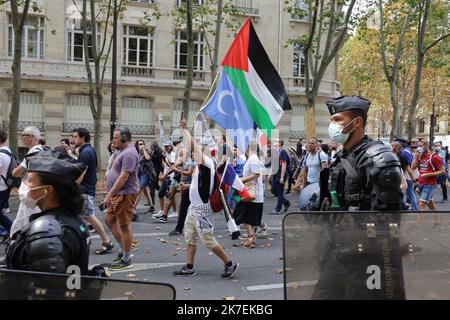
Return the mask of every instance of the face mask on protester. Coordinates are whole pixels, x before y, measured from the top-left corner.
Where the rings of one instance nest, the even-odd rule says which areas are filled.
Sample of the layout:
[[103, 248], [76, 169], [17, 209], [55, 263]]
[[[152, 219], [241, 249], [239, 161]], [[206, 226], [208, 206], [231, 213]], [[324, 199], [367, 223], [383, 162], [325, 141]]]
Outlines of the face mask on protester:
[[416, 149], [419, 154], [422, 154], [424, 152], [424, 148], [422, 147], [417, 147], [417, 149]]
[[435, 148], [436, 151], [440, 151], [441, 149], [442, 148], [438, 146], [436, 147]]
[[19, 195], [20, 201], [22, 204], [28, 208], [33, 209], [37, 206], [37, 202], [42, 199], [47, 195], [47, 190], [45, 190], [43, 195], [37, 199], [32, 198], [28, 195], [29, 191], [33, 191], [42, 188], [47, 187], [45, 186], [41, 186], [33, 188], [29, 188], [26, 184], [22, 183], [22, 185], [19, 191]]
[[329, 137], [331, 139], [335, 141], [336, 143], [343, 144], [347, 141], [349, 137], [351, 132], [352, 132], [356, 129], [354, 128], [350, 131], [347, 133], [343, 133], [342, 131], [356, 119], [356, 118], [352, 120], [345, 126], [335, 123], [336, 122], [331, 122], [328, 129]]

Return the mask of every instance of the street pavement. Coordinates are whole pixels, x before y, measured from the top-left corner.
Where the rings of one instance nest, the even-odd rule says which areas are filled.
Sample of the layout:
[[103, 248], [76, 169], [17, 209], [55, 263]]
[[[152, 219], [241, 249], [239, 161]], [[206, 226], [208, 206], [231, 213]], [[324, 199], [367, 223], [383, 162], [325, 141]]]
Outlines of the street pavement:
[[[233, 297], [239, 300], [276, 300], [284, 298], [283, 285], [283, 256], [282, 223], [283, 215], [269, 215], [275, 206], [276, 199], [270, 192], [266, 191], [264, 207], [263, 221], [269, 225], [268, 237], [264, 239], [257, 239], [257, 246], [253, 249], [247, 249], [240, 246], [240, 240], [232, 240], [228, 232], [225, 217], [219, 213], [215, 215], [215, 234], [218, 241], [233, 260], [239, 263], [239, 268], [235, 276], [229, 280], [222, 279], [223, 265], [219, 259], [202, 245], [199, 244], [195, 261], [197, 275], [188, 277], [175, 277], [173, 272], [185, 264], [186, 254], [183, 235], [169, 237], [168, 233], [175, 228], [176, 218], [169, 218], [167, 223], [160, 223], [152, 219], [151, 215], [143, 213], [148, 209], [142, 200], [137, 209], [141, 221], [131, 224], [136, 244], [133, 248], [133, 268], [111, 273], [113, 279], [135, 280], [168, 283], [175, 287], [177, 299], [220, 300]], [[422, 238], [429, 239], [430, 254], [423, 259], [421, 263], [427, 271], [424, 275], [450, 275], [450, 258], [442, 254], [450, 244], [447, 240], [450, 223], [450, 216], [444, 215], [445, 226], [436, 234], [437, 240], [427, 235], [432, 231], [431, 224], [423, 226], [421, 245], [425, 246]], [[96, 255], [94, 250], [100, 246], [100, 238], [94, 232], [91, 244], [90, 265], [112, 262], [118, 251], [117, 244], [112, 254]], [[317, 269], [308, 273], [305, 268], [301, 278], [301, 284], [311, 288], [317, 280]], [[450, 210], [450, 203], [441, 203], [441, 193], [439, 189], [435, 197], [439, 210]], [[287, 195], [292, 204], [290, 211], [296, 211], [298, 194]], [[429, 259], [437, 259], [437, 255], [441, 255], [439, 263], [431, 268]], [[13, 217], [17, 204], [16, 200], [12, 202], [10, 217]], [[410, 226], [415, 220], [416, 214], [410, 214], [409, 218]], [[434, 277], [432, 282], [439, 284], [440, 278]], [[103, 221], [104, 214], [100, 212], [96, 215]], [[0, 247], [0, 255], [5, 251]], [[418, 268], [417, 263], [410, 268]], [[422, 276], [414, 275], [425, 281]], [[101, 195], [96, 201], [101, 202]], [[414, 233], [415, 237], [421, 233]]]

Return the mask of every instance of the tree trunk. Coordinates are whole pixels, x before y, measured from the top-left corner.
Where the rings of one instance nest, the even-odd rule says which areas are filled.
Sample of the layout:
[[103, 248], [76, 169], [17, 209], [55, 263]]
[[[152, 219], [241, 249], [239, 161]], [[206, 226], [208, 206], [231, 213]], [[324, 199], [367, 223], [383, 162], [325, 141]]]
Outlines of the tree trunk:
[[305, 131], [306, 137], [304, 138], [310, 139], [308, 138], [314, 137], [316, 136], [315, 127], [315, 121], [314, 117], [315, 113], [315, 108], [316, 98], [317, 94], [308, 94], [308, 104], [307, 108], [305, 112], [306, 132]]
[[12, 80], [13, 84], [11, 100], [11, 109], [9, 115], [9, 122], [8, 126], [9, 134], [9, 147], [14, 154], [18, 155], [18, 135], [17, 137], [20, 108], [21, 75], [22, 45], [22, 35], [24, 23], [27, 15], [30, 2], [30, 0], [26, 0], [23, 4], [23, 12], [19, 17], [18, 8], [18, 0], [11, 0], [10, 2], [11, 6], [14, 37], [14, 48], [12, 70]]
[[213, 59], [213, 63], [211, 65], [211, 84], [212, 84], [216, 76], [217, 71], [218, 67], [218, 62], [220, 43], [221, 30], [223, 9], [223, 0], [218, 0], [217, 7], [217, 16], [215, 32], [214, 47]]
[[194, 43], [192, 23], [192, 9], [193, 5], [192, 0], [187, 0], [187, 17], [186, 21], [187, 31], [187, 75], [182, 104], [182, 109], [184, 118], [187, 119], [189, 118], [189, 114], [190, 100], [193, 81], [194, 56]]
[[398, 108], [399, 110], [396, 94], [395, 80], [391, 78], [390, 80], [389, 78], [390, 97], [393, 114], [392, 119], [392, 125], [390, 135], [391, 142], [398, 133]]

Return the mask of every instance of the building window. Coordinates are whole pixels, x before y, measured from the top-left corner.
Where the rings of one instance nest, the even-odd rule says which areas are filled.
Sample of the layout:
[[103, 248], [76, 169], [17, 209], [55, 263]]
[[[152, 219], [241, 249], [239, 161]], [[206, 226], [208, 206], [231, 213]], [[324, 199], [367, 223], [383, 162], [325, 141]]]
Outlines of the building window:
[[304, 117], [306, 109], [306, 105], [294, 105], [292, 110], [292, 114], [290, 126], [290, 138], [292, 139], [296, 139], [303, 138], [305, 134], [305, 121]]
[[72, 130], [78, 127], [84, 127], [91, 131], [95, 130], [94, 129], [94, 122], [89, 103], [89, 97], [86, 95], [67, 95], [67, 105], [65, 111], [64, 121], [63, 126], [63, 132], [72, 132]]
[[128, 97], [123, 99], [122, 113], [121, 122], [121, 126], [129, 128], [132, 134], [145, 135], [154, 135], [153, 112], [153, 101], [149, 99], [134, 97]]
[[[177, 34], [175, 48], [175, 69], [187, 69], [187, 31], [178, 31]], [[194, 32], [194, 71], [203, 71], [203, 66], [204, 40], [203, 33], [198, 32]]]
[[[31, 92], [21, 92], [20, 95], [19, 125], [17, 129], [22, 130], [27, 126], [32, 125], [38, 127], [42, 132], [44, 129], [43, 111], [42, 94]], [[11, 108], [11, 96], [9, 96], [8, 115], [9, 115]]]
[[295, 20], [308, 21], [309, 21], [309, 7], [308, 3], [304, 0], [296, 0], [294, 4], [293, 9], [291, 13], [291, 18]]
[[420, 119], [419, 122], [419, 133], [424, 133], [425, 131], [425, 119]]
[[129, 66], [134, 66], [149, 67], [153, 65], [153, 38], [149, 29], [145, 27], [129, 26], [124, 26], [123, 45], [123, 64]]
[[[68, 19], [68, 24], [67, 37], [68, 41], [67, 50], [67, 59], [70, 61], [84, 61], [83, 34], [82, 19]], [[91, 38], [92, 30], [90, 21], [86, 21], [87, 27], [88, 43], [89, 61], [93, 61], [92, 48], [92, 36]], [[97, 50], [99, 51], [99, 46], [101, 43], [101, 28], [99, 23], [97, 23], [96, 28], [96, 32]]]
[[306, 76], [306, 68], [304, 56], [303, 49], [300, 45], [294, 45], [293, 54], [293, 75], [294, 77], [305, 78]]
[[[44, 59], [44, 46], [45, 24], [45, 17], [40, 17], [28, 15], [25, 21], [24, 25], [22, 41], [22, 47], [21, 49], [23, 58], [27, 58]], [[12, 57], [14, 52], [14, 33], [13, 28], [12, 19], [11, 15], [8, 15], [8, 56]]]
[[250, 15], [258, 15], [259, 13], [259, 9], [254, 7], [253, 0], [235, 0], [235, 4], [234, 8], [239, 12], [243, 14]]
[[[172, 114], [172, 129], [177, 128], [179, 127], [179, 123], [181, 119], [182, 108], [183, 102], [182, 104], [182, 100], [176, 100], [173, 107]], [[188, 118], [188, 126], [190, 129], [193, 125], [195, 119], [199, 110], [200, 105], [198, 101], [190, 101], [189, 111]]]

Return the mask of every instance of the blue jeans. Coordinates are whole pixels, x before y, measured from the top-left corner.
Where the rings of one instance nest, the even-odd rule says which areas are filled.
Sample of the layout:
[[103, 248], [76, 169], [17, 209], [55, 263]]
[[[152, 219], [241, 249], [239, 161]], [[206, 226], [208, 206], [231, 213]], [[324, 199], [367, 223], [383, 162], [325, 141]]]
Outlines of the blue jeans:
[[284, 182], [282, 185], [280, 182], [280, 177], [276, 175], [272, 177], [272, 189], [275, 193], [278, 199], [277, 204], [275, 210], [276, 212], [280, 212], [283, 204], [286, 206], [290, 206], [290, 202], [284, 197]]
[[419, 187], [420, 197], [420, 201], [427, 203], [430, 203], [428, 202], [434, 200], [432, 199], [434, 191], [437, 189], [438, 185], [420, 185]]
[[416, 198], [415, 196], [413, 182], [409, 180], [407, 180], [407, 185], [406, 196], [407, 200], [411, 203], [411, 210], [414, 211], [418, 211], [418, 208]]

